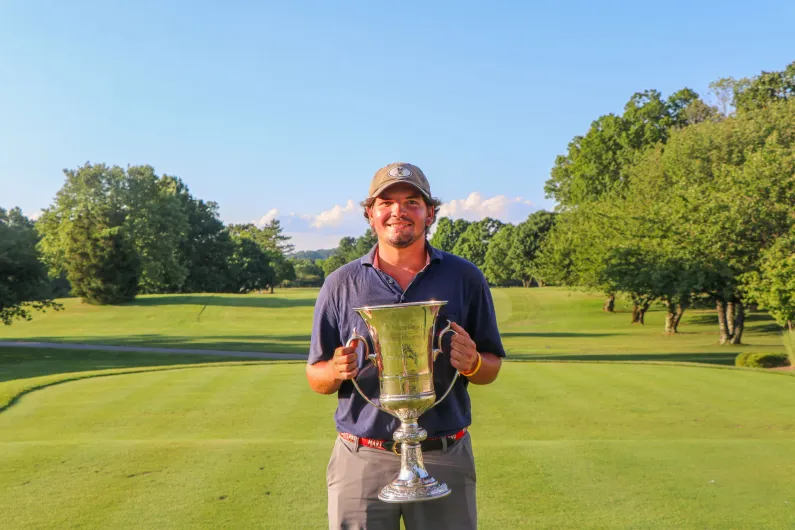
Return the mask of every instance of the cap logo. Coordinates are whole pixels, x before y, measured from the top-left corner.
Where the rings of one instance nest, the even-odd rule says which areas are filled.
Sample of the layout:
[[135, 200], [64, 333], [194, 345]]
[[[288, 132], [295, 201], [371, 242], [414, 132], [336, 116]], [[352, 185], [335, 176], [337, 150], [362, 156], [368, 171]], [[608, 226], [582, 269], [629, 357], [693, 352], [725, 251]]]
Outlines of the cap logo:
[[412, 175], [411, 171], [407, 168], [400, 166], [391, 169], [388, 173], [391, 177], [400, 178], [406, 178]]

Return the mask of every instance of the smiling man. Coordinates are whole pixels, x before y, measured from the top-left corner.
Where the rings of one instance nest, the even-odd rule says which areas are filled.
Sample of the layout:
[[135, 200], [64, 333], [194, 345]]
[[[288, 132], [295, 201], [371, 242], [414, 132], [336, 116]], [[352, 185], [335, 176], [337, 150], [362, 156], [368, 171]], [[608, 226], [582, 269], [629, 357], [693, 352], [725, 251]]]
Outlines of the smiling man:
[[[372, 180], [367, 199], [362, 202], [365, 217], [379, 240], [370, 253], [336, 270], [326, 280], [316, 301], [310, 350], [306, 373], [311, 389], [322, 394], [337, 394], [338, 404], [335, 419], [338, 435], [327, 470], [329, 529], [373, 529], [398, 530], [402, 516], [407, 529], [469, 529], [477, 527], [475, 466], [470, 437], [471, 409], [467, 384], [489, 384], [496, 379], [505, 353], [500, 338], [489, 287], [481, 271], [469, 261], [429, 246], [427, 232], [435, 221], [441, 201], [432, 197], [427, 178], [417, 166], [396, 162], [378, 170]], [[445, 400], [421, 416], [419, 422], [429, 435], [422, 445], [424, 461], [429, 473], [453, 491], [445, 498], [424, 502], [392, 504], [378, 500], [378, 491], [396, 476], [401, 460], [392, 449], [392, 436], [400, 421], [368, 404], [355, 390], [350, 380], [357, 377], [362, 390], [371, 397], [377, 396], [379, 385], [376, 369], [366, 370], [362, 345], [344, 346], [354, 329], [366, 329], [354, 307], [419, 302], [431, 300], [446, 300], [438, 322], [452, 321], [455, 333], [434, 364], [434, 384], [438, 399], [452, 381], [457, 369], [462, 374]]]

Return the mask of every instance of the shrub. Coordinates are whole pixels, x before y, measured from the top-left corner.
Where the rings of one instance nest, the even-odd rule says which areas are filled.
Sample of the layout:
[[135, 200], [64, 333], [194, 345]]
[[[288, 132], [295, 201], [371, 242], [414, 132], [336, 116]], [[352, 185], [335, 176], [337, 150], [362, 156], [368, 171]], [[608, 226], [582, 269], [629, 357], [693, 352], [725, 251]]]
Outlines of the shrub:
[[772, 368], [790, 366], [790, 361], [788, 355], [785, 353], [754, 353], [746, 352], [738, 355], [735, 361], [735, 365], [739, 366], [759, 368]]
[[735, 360], [735, 366], [739, 367], [743, 367], [747, 366], [746, 361], [747, 363], [747, 359], [752, 353], [750, 352], [745, 352], [738, 354]]

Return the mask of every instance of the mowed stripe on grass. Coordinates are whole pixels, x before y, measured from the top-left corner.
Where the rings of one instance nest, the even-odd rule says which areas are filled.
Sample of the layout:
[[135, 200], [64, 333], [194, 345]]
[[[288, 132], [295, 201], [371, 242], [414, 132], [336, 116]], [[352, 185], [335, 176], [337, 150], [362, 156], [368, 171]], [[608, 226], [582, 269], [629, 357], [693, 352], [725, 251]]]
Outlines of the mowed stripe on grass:
[[[795, 450], [795, 377], [741, 370], [669, 366], [598, 364], [508, 363], [496, 384], [471, 388], [474, 410], [473, 438], [478, 466], [481, 528], [554, 527], [584, 528], [745, 527], [787, 528], [795, 524], [794, 454]], [[314, 395], [306, 386], [302, 364], [223, 365], [104, 377], [66, 383], [30, 393], [0, 415], [0, 450], [4, 471], [0, 477], [5, 520], [13, 527], [149, 527], [321, 528], [325, 526], [325, 470], [333, 439], [334, 397]]]
[[[122, 306], [92, 306], [75, 299], [62, 300], [65, 311], [36, 314], [32, 322], [17, 322], [12, 326], [0, 328], [0, 340], [21, 340], [84, 344], [206, 349], [307, 354], [309, 347], [312, 318], [317, 289], [282, 289], [273, 294], [230, 295], [226, 294], [146, 295]], [[718, 345], [717, 314], [712, 309], [686, 310], [677, 336], [666, 336], [662, 333], [665, 313], [659, 305], [647, 314], [645, 326], [630, 324], [631, 303], [623, 299], [617, 300], [615, 314], [601, 311], [604, 298], [600, 295], [547, 287], [541, 288], [494, 288], [492, 292], [503, 343], [511, 359], [565, 359], [690, 361], [733, 365], [736, 355], [742, 351], [763, 352], [784, 352], [780, 329], [766, 313], [757, 312], [747, 315], [743, 348]]]

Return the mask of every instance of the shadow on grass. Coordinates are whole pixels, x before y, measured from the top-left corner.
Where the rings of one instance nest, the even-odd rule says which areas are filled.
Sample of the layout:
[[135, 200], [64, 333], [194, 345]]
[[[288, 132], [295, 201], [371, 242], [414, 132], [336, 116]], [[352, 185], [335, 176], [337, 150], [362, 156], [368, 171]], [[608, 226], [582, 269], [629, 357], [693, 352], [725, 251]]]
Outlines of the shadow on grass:
[[735, 359], [739, 352], [726, 350], [714, 352], [700, 353], [636, 353], [614, 354], [573, 354], [551, 355], [537, 354], [509, 353], [508, 359], [523, 361], [641, 361], [688, 362], [723, 365], [734, 365]]
[[269, 308], [314, 307], [315, 299], [298, 299], [284, 298], [274, 295], [255, 295], [221, 296], [194, 294], [186, 294], [184, 295], [176, 295], [156, 296], [140, 298], [122, 305], [129, 306], [154, 307], [168, 305], [184, 305], [242, 307]]
[[225, 356], [178, 354], [165, 354], [121, 351], [83, 350], [0, 347], [0, 382], [56, 374], [119, 368], [151, 367], [158, 366], [204, 363], [228, 362], [238, 360], [252, 360]]
[[[761, 312], [745, 313], [745, 323], [747, 327], [752, 327], [756, 331], [769, 326], [753, 326], [753, 323], [762, 322], [775, 324], [775, 320], [769, 314]], [[717, 312], [713, 311], [712, 313], [702, 313], [695, 315], [691, 315], [687, 320], [687, 322], [693, 324], [718, 326], [718, 317]], [[777, 329], [782, 329], [776, 325]]]
[[268, 353], [307, 353], [309, 349], [310, 334], [286, 335], [277, 335], [269, 334], [261, 340], [255, 335], [181, 336], [154, 334], [141, 334], [128, 336], [101, 336], [97, 337], [85, 336], [72, 337], [54, 336], [47, 336], [27, 337], [23, 341], [32, 342], [49, 342], [65, 344], [78, 344], [120, 346], [187, 349], [242, 351]]

